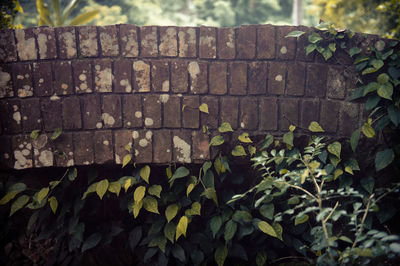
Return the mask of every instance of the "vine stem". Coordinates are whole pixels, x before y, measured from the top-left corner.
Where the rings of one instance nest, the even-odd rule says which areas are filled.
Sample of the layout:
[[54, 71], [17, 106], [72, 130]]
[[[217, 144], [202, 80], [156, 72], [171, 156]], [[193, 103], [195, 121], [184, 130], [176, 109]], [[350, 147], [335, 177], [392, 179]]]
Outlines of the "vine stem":
[[362, 218], [360, 228], [356, 237], [355, 241], [353, 243], [352, 248], [355, 248], [358, 241], [357, 238], [359, 234], [360, 236], [363, 230], [365, 221], [370, 208], [372, 198], [374, 197], [374, 194], [370, 194], [372, 195], [369, 197], [366, 209]]

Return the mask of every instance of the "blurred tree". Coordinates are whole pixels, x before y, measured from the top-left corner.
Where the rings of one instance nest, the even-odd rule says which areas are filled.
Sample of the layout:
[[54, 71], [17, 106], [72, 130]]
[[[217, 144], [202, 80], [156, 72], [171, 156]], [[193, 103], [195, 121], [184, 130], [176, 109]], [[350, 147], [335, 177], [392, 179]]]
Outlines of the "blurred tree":
[[18, 0], [3, 0], [0, 4], [0, 29], [15, 28], [20, 27], [20, 25], [15, 25], [15, 19], [18, 13], [23, 13], [23, 10]]
[[97, 16], [89, 23], [87, 24], [101, 26], [127, 23], [128, 19], [126, 14], [122, 14], [123, 10], [121, 6], [118, 5], [117, 1], [108, 1], [109, 3], [108, 4], [111, 2], [116, 5], [104, 5], [99, 0], [97, 4], [94, 0], [89, 0], [86, 6], [82, 8], [82, 12], [88, 12], [94, 9], [99, 11], [99, 15]]

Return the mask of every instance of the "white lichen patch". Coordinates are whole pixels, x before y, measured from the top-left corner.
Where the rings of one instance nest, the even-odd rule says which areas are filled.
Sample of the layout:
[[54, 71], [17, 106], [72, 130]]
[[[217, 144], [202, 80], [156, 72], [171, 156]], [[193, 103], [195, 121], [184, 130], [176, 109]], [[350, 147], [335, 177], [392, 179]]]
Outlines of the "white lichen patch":
[[45, 34], [41, 33], [40, 32], [37, 36], [38, 45], [40, 58], [42, 59], [47, 58], [47, 41], [52, 38], [51, 37], [49, 34], [49, 36]]
[[244, 128], [245, 127], [245, 123], [243, 122], [241, 122], [240, 125], [241, 128]]
[[68, 85], [64, 83], [61, 84], [61, 89], [66, 90], [68, 89]]
[[287, 47], [286, 46], [282, 46], [280, 50], [281, 54], [286, 54], [287, 52]]
[[7, 153], [4, 153], [3, 155], [4, 159], [9, 159], [10, 157], [11, 156]]
[[193, 61], [189, 63], [188, 67], [188, 71], [190, 75], [191, 81], [191, 90], [192, 92], [195, 88], [197, 83], [197, 75], [200, 74], [200, 68], [197, 62]]
[[[214, 37], [212, 36], [204, 36], [200, 37], [199, 45], [201, 46], [208, 46], [208, 48], [211, 48], [214, 52], [216, 48], [215, 45], [216, 41]], [[215, 53], [213, 53], [212, 58], [215, 58]]]
[[103, 113], [101, 117], [103, 121], [106, 126], [113, 126], [115, 124], [115, 120], [111, 115], [107, 113]]
[[65, 32], [61, 34], [61, 38], [63, 39], [63, 43], [65, 44], [64, 48], [66, 52], [68, 58], [75, 56], [76, 52], [75, 40], [74, 36], [72, 32]]
[[44, 79], [42, 78], [41, 79], [40, 77], [39, 82], [41, 85], [44, 81]]
[[18, 81], [19, 80], [23, 80], [24, 78], [24, 76], [19, 74], [17, 76]]
[[135, 139], [139, 138], [139, 134], [138, 131], [133, 131], [132, 134], [132, 138]]
[[226, 46], [233, 49], [234, 48], [235, 48], [234, 34], [234, 30], [235, 29], [229, 28], [229, 33], [227, 37], [228, 37], [228, 41], [226, 42]]
[[151, 33], [142, 36], [142, 47], [146, 47], [148, 48], [151, 54], [156, 54], [158, 49], [157, 48], [157, 32], [155, 27], [153, 27]]
[[117, 154], [115, 154], [115, 160], [116, 164], [121, 164], [122, 163], [121, 160], [120, 156]]
[[26, 120], [24, 121], [28, 120], [28, 117], [27, 116], [23, 116], [23, 120]]
[[132, 87], [129, 81], [127, 80], [129, 79], [124, 79], [120, 80], [120, 85], [124, 87], [125, 87], [125, 92], [129, 93], [132, 92]]
[[111, 68], [104, 68], [102, 71], [99, 65], [96, 65], [95, 82], [96, 86], [96, 90], [100, 92], [111, 92], [112, 90], [112, 83], [113, 77]]
[[114, 55], [118, 54], [118, 44], [114, 43], [115, 38], [114, 38], [107, 33], [103, 32], [101, 33], [100, 34], [100, 39], [101, 47], [103, 51], [103, 53]]
[[145, 137], [147, 138], [145, 139], [151, 140], [151, 139], [153, 135], [152, 131], [147, 131]]
[[169, 80], [165, 80], [162, 84], [162, 91], [164, 92], [168, 92], [170, 88], [170, 85]]
[[86, 81], [86, 75], [83, 73], [79, 75], [79, 80], [82, 81]]
[[49, 149], [48, 149], [40, 152], [40, 154], [38, 158], [38, 160], [41, 165], [42, 166], [46, 167], [53, 166], [53, 160], [54, 160], [52, 151]]
[[67, 162], [67, 167], [73, 166], [74, 164], [74, 160], [73, 159], [69, 159]]
[[278, 75], [275, 77], [275, 81], [279, 81], [279, 82], [283, 80], [283, 79], [282, 75]]
[[27, 85], [23, 85], [22, 88], [18, 88], [17, 93], [18, 97], [24, 98], [22, 97], [28, 97], [33, 96], [33, 88], [31, 86]]
[[142, 61], [137, 61], [133, 63], [133, 68], [135, 72], [135, 76], [139, 92], [149, 92], [150, 90], [150, 65]]
[[136, 119], [137, 118], [141, 118], [142, 116], [142, 112], [140, 111], [136, 111], [135, 114]]
[[131, 126], [131, 122], [128, 121], [126, 124], [128, 127]]
[[145, 118], [145, 126], [151, 126], [155, 123], [154, 122], [152, 118]]
[[[185, 31], [179, 31], [178, 35], [179, 41], [179, 48], [180, 46], [179, 55], [181, 57], [186, 57], [189, 45], [190, 44], [195, 44], [196, 40], [196, 33], [195, 29], [191, 28], [190, 28]], [[188, 36], [186, 39], [186, 35]]]
[[162, 55], [169, 56], [176, 56], [177, 54], [177, 50], [176, 33], [176, 29], [171, 27], [166, 29], [165, 35], [161, 36], [160, 44], [159, 46], [160, 52]]
[[32, 145], [29, 143], [24, 142], [22, 145], [22, 142], [19, 146], [19, 150], [14, 150], [14, 157], [15, 161], [14, 165], [14, 169], [20, 169], [31, 168], [32, 166], [32, 159], [28, 157], [32, 156], [31, 155]]
[[7, 96], [10, 97], [14, 96], [13, 90], [11, 84], [11, 76], [9, 73], [5, 72], [3, 72], [1, 66], [0, 69], [0, 98], [7, 97]]
[[96, 32], [89, 31], [85, 32], [85, 38], [80, 38], [80, 49], [82, 54], [87, 55], [96, 55], [97, 53], [97, 43]]
[[147, 146], [149, 144], [148, 140], [144, 138], [145, 139], [140, 139], [139, 142], [139, 146], [143, 147], [143, 148]]
[[167, 103], [169, 99], [170, 95], [166, 94], [161, 94], [163, 95], [160, 95], [159, 99], [161, 103]]
[[60, 97], [58, 96], [57, 95], [56, 93], [50, 97], [51, 102], [52, 101], [55, 101], [60, 100]]
[[19, 57], [22, 60], [36, 60], [37, 58], [35, 41], [34, 37], [25, 39], [25, 30], [21, 29], [15, 29], [15, 34], [17, 41], [17, 49]]
[[136, 148], [135, 151], [134, 155], [137, 156], [139, 155], [139, 152]]
[[175, 150], [176, 148], [177, 153], [176, 155], [178, 162], [189, 163], [191, 162], [190, 153], [191, 155], [191, 148], [189, 144], [187, 143], [182, 139], [177, 136], [174, 136], [173, 139], [173, 143]]
[[101, 122], [97, 122], [99, 123], [96, 123], [96, 127], [97, 129], [101, 129], [102, 127], [103, 126]]
[[108, 140], [104, 140], [103, 143], [103, 145], [108, 146], [109, 145], [109, 141]]
[[21, 115], [19, 111], [15, 112], [13, 114], [13, 120], [16, 121], [17, 124], [20, 124], [21, 122]]
[[134, 30], [129, 30], [129, 34], [125, 36], [121, 37], [122, 41], [125, 42], [125, 48], [123, 52], [122, 53], [123, 56], [130, 57], [136, 57], [138, 54], [138, 44], [136, 39], [132, 37], [136, 35], [136, 31]]

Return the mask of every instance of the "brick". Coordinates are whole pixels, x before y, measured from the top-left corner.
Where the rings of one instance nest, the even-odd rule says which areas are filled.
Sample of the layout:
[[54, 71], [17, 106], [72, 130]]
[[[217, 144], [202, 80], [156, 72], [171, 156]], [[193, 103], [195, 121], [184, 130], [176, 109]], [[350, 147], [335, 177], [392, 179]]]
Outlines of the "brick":
[[329, 67], [329, 70], [327, 74], [327, 83], [326, 87], [327, 91], [326, 94], [328, 98], [335, 99], [344, 99], [346, 95], [346, 82], [344, 74], [345, 69], [341, 68], [333, 67]]
[[116, 60], [113, 62], [114, 68], [114, 92], [119, 93], [131, 93], [132, 91], [132, 68], [131, 66], [132, 62], [128, 60]]
[[32, 60], [36, 60], [37, 58], [37, 49], [36, 45], [35, 40], [34, 28], [30, 28], [26, 29], [15, 29], [15, 35], [17, 42], [17, 47], [18, 57], [20, 61]]
[[190, 89], [191, 93], [196, 94], [205, 94], [208, 92], [207, 75], [207, 63], [203, 62], [199, 62], [191, 61], [188, 66], [188, 70], [190, 77]]
[[190, 163], [192, 162], [191, 155], [191, 147], [192, 149], [191, 140], [191, 133], [188, 131], [174, 131], [172, 132], [173, 152], [173, 160], [174, 162], [183, 163]]
[[149, 96], [144, 96], [143, 100], [144, 108], [144, 114], [143, 112], [145, 127], [148, 128], [160, 128], [162, 124], [161, 117], [161, 103], [158, 96], [154, 95], [147, 95]]
[[268, 93], [271, 94], [284, 94], [285, 87], [286, 81], [286, 73], [287, 67], [285, 63], [281, 62], [270, 62], [269, 65], [268, 86]]
[[211, 96], [205, 96], [201, 98], [201, 104], [204, 103], [208, 105], [209, 114], [201, 112], [200, 111], [201, 119], [201, 125], [206, 126], [212, 129], [214, 129], [218, 128], [219, 107], [218, 98]]
[[42, 98], [41, 101], [41, 109], [43, 125], [45, 131], [53, 131], [57, 128], [62, 128], [62, 105], [57, 101], [53, 101], [48, 98]]
[[103, 56], [118, 56], [119, 54], [118, 36], [117, 31], [117, 27], [114, 25], [110, 25], [108, 26], [103, 26], [97, 27], [99, 35], [101, 50], [102, 57]]
[[32, 139], [33, 152], [34, 166], [38, 168], [43, 167], [50, 167], [54, 165], [54, 154], [52, 148], [52, 143], [50, 139], [50, 135], [46, 134], [40, 134], [37, 139], [33, 140]]
[[73, 134], [74, 158], [74, 161], [75, 165], [89, 165], [94, 163], [94, 152], [93, 137], [93, 133], [91, 132], [77, 132]]
[[249, 64], [249, 73], [248, 86], [249, 94], [256, 95], [265, 95], [267, 90], [267, 63], [263, 62], [253, 62]]
[[269, 25], [261, 25], [257, 26], [257, 58], [260, 59], [274, 59], [275, 57], [275, 26]]
[[63, 99], [62, 103], [63, 111], [63, 128], [66, 129], [81, 129], [82, 127], [81, 114], [79, 98], [77, 97], [68, 97]]
[[235, 45], [235, 32], [233, 28], [218, 28], [218, 55], [219, 59], [234, 59], [236, 54]]
[[359, 121], [358, 116], [359, 110], [359, 106], [357, 103], [341, 102], [339, 118], [339, 134], [343, 136], [350, 136], [355, 129], [357, 129]]
[[199, 128], [199, 108], [198, 110], [199, 104], [199, 96], [183, 96], [183, 100], [182, 103], [185, 107], [182, 113], [182, 126], [185, 128]]
[[98, 129], [103, 127], [101, 116], [101, 105], [100, 96], [98, 95], [88, 95], [84, 97], [80, 97], [82, 105], [82, 108], [83, 128], [88, 129]]
[[76, 58], [77, 56], [76, 42], [75, 27], [71, 26], [67, 26], [69, 27], [59, 27], [55, 28], [56, 35], [58, 40], [59, 53], [59, 57], [63, 59], [67, 59]]
[[33, 63], [33, 76], [35, 91], [35, 95], [38, 96], [49, 96], [53, 95], [53, 88], [52, 67], [52, 63], [49, 61], [44, 61], [42, 62], [37, 62]]
[[336, 133], [337, 131], [338, 117], [339, 111], [339, 107], [338, 103], [331, 101], [321, 101], [320, 119], [319, 122], [322, 128], [328, 133]]
[[171, 62], [171, 91], [175, 93], [186, 93], [188, 89], [188, 63], [184, 61], [175, 61]]
[[119, 95], [104, 95], [102, 101], [102, 120], [105, 128], [113, 128], [120, 127], [122, 126], [121, 99]]
[[295, 58], [296, 52], [296, 38], [285, 38], [286, 35], [293, 31], [297, 29], [296, 27], [292, 26], [277, 26], [276, 29], [276, 38], [277, 58], [279, 59], [290, 60]]
[[234, 95], [246, 95], [247, 79], [247, 64], [243, 62], [234, 62], [229, 64], [229, 77], [230, 83], [229, 94]]
[[179, 52], [179, 57], [186, 57], [193, 58], [197, 56], [197, 51], [196, 32], [196, 28], [192, 27], [180, 27], [178, 31]]
[[17, 170], [31, 168], [33, 167], [33, 163], [32, 148], [31, 139], [29, 135], [14, 135], [16, 136], [12, 136], [12, 145], [14, 164], [13, 168]]
[[158, 55], [158, 46], [157, 27], [155, 26], [141, 26], [140, 28], [141, 40], [141, 56], [144, 57], [157, 57]]
[[90, 93], [93, 91], [92, 70], [92, 65], [90, 61], [84, 60], [81, 60], [77, 61], [73, 61], [72, 64], [73, 71], [74, 75], [73, 76], [75, 87], [75, 92], [79, 94], [80, 93]]
[[264, 98], [264, 97], [260, 99], [260, 129], [263, 130], [273, 131], [278, 129], [278, 110], [277, 99], [275, 98]]
[[5, 29], [0, 31], [0, 62], [12, 62], [17, 60], [17, 50], [15, 42], [14, 34], [14, 30], [10, 29]]
[[[0, 85], [0, 98], [9, 97], [13, 97], [14, 95], [14, 93], [12, 83], [12, 69], [10, 65], [0, 65], [0, 76], [1, 80]], [[1, 43], [1, 38], [0, 41]]]
[[94, 136], [94, 149], [95, 163], [98, 164], [102, 164], [114, 162], [113, 151], [112, 131], [108, 130], [109, 131], [95, 131]]
[[323, 97], [325, 96], [327, 81], [327, 76], [328, 68], [326, 65], [316, 64], [309, 64], [307, 67], [306, 91], [305, 95], [307, 96], [318, 97]]
[[214, 62], [210, 64], [209, 74], [209, 78], [210, 94], [213, 94], [222, 95], [227, 93], [227, 64], [225, 63], [218, 62]]
[[216, 57], [216, 28], [212, 27], [207, 27], [201, 26], [199, 30], [200, 30], [199, 37], [199, 56], [200, 58], [211, 59], [215, 59]]
[[73, 137], [72, 133], [62, 133], [54, 142], [56, 152], [54, 158], [55, 156], [56, 165], [59, 167], [69, 167], [74, 165], [74, 158], [73, 141]]
[[5, 136], [0, 136], [0, 169], [8, 168], [12, 168], [13, 166], [13, 158], [12, 156], [13, 152], [11, 144], [11, 137]]
[[152, 62], [152, 68], [151, 72], [152, 76], [152, 88], [154, 92], [167, 92], [170, 90], [169, 71], [169, 66], [168, 62], [159, 60], [155, 60], [153, 61]]
[[301, 106], [301, 127], [305, 128], [309, 128], [308, 127], [312, 121], [314, 121], [318, 122], [319, 120], [319, 112], [320, 114], [319, 105], [319, 101], [315, 99], [307, 99], [302, 101]]
[[56, 39], [54, 29], [53, 27], [43, 26], [34, 29], [34, 33], [35, 33], [38, 45], [39, 54], [39, 58], [42, 59], [53, 59], [57, 58], [57, 52]]
[[298, 125], [299, 123], [298, 119], [299, 115], [299, 103], [298, 99], [281, 99], [279, 100], [280, 106], [280, 115], [279, 119], [280, 121], [280, 130], [284, 131], [288, 130], [290, 125]]
[[246, 26], [241, 26], [237, 28], [237, 58], [242, 59], [252, 59], [255, 57], [256, 49], [256, 28], [255, 26], [245, 25]]
[[133, 140], [132, 135], [133, 135], [131, 130], [115, 130], [117, 131], [113, 131], [115, 143], [114, 142], [115, 159], [115, 163], [118, 164], [122, 164], [123, 160], [123, 159], [126, 155], [130, 153], [125, 148], [127, 145], [131, 147], [133, 147]]
[[99, 51], [97, 39], [97, 27], [95, 26], [79, 26], [77, 28], [79, 39], [79, 41], [80, 55], [84, 57], [96, 57], [99, 55]]
[[14, 89], [17, 93], [17, 96], [22, 98], [26, 97], [30, 97], [33, 96], [32, 78], [31, 67], [29, 63], [18, 63], [12, 65], [12, 75], [13, 79]]
[[112, 75], [111, 60], [107, 59], [102, 59], [104, 60], [96, 60], [94, 63], [94, 71], [95, 91], [98, 92], [112, 92]]
[[160, 55], [162, 56], [171, 57], [175, 57], [178, 55], [177, 38], [177, 29], [174, 27], [160, 27], [160, 43], [159, 47]]
[[139, 130], [132, 133], [134, 140], [133, 144], [134, 146], [135, 162], [138, 163], [151, 163], [152, 161], [153, 152], [152, 143], [153, 139], [153, 135], [152, 131], [148, 130]]
[[153, 150], [154, 148], [153, 155], [154, 159], [153, 160], [154, 163], [170, 163], [172, 158], [172, 149], [171, 136], [171, 132], [168, 130], [162, 130], [160, 131], [155, 131], [153, 137]]
[[142, 61], [136, 61], [133, 63], [134, 77], [135, 77], [134, 82], [134, 91], [137, 92], [150, 92], [150, 63]]
[[193, 131], [192, 134], [192, 142], [193, 152], [192, 159], [195, 160], [201, 160], [199, 161], [209, 160], [210, 158], [209, 140], [209, 136], [206, 134], [202, 133], [198, 131]]
[[142, 116], [142, 107], [141, 96], [139, 95], [124, 95], [123, 98], [123, 114], [124, 126], [125, 128], [138, 127], [142, 127], [143, 123]]
[[298, 62], [294, 62], [296, 63], [291, 63], [287, 65], [287, 76], [286, 93], [287, 95], [291, 95], [300, 96], [304, 95], [305, 77], [305, 64]]
[[249, 97], [247, 98], [241, 98], [240, 101], [240, 127], [244, 129], [252, 130], [256, 130], [258, 127], [258, 103], [257, 98]]
[[181, 127], [181, 108], [180, 99], [181, 97], [171, 95], [168, 100], [164, 104], [163, 115], [163, 119], [164, 123], [163, 126], [169, 128], [177, 128]]
[[73, 82], [72, 69], [71, 61], [56, 61], [53, 66], [54, 68], [54, 77], [55, 75], [54, 84], [54, 90], [57, 95], [64, 95], [73, 94], [74, 92]]
[[120, 37], [121, 53], [123, 57], [137, 57], [139, 53], [138, 46], [138, 27], [134, 25], [126, 24], [121, 24], [119, 27]]
[[2, 122], [3, 130], [5, 134], [12, 134], [19, 133], [21, 132], [22, 118], [20, 108], [21, 110], [21, 104], [19, 100], [13, 99], [14, 100], [0, 101], [0, 117]]
[[37, 129], [41, 129], [41, 120], [40, 105], [39, 98], [31, 98], [29, 99], [25, 99], [21, 105], [22, 127], [23, 131], [27, 133], [29, 133], [32, 131]]
[[226, 122], [230, 123], [231, 127], [235, 130], [238, 126], [238, 100], [237, 98], [229, 97], [223, 97], [221, 100], [221, 107], [220, 114], [221, 124], [225, 122]]
[[314, 31], [311, 28], [303, 26], [299, 26], [297, 30], [299, 30], [305, 32], [305, 34], [304, 34], [298, 38], [297, 39], [297, 43], [296, 60], [299, 61], [306, 61], [308, 62], [313, 61], [315, 55], [315, 51], [307, 55], [306, 54], [306, 47], [310, 44], [308, 40], [308, 36]]

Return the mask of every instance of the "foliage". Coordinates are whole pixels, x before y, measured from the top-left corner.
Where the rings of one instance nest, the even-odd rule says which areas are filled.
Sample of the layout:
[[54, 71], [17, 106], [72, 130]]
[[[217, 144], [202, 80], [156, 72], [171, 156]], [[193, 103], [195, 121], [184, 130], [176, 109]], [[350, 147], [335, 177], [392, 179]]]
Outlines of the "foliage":
[[97, 16], [91, 21], [87, 24], [93, 25], [100, 26], [120, 24], [123, 24], [128, 22], [128, 18], [127, 14], [125, 14], [123, 9], [121, 6], [117, 5], [102, 5], [93, 1], [94, 0], [89, 0], [86, 5], [82, 8], [82, 13], [88, 12], [92, 10], [97, 10], [99, 11], [99, 15]]
[[18, 0], [4, 0], [0, 5], [0, 14], [1, 12], [0, 21], [0, 30], [5, 29], [13, 28], [17, 28], [21, 26], [19, 25], [15, 25], [15, 19], [18, 13], [23, 13], [23, 10]]

